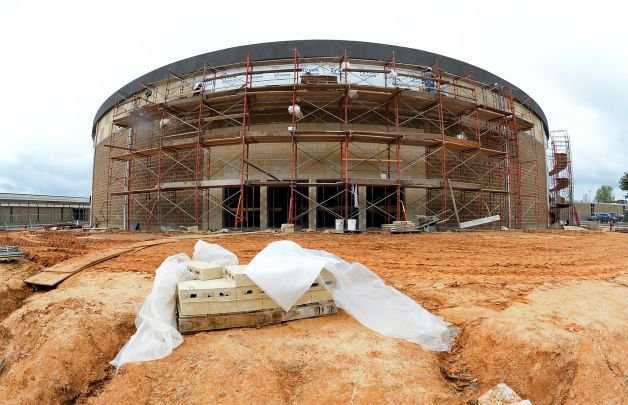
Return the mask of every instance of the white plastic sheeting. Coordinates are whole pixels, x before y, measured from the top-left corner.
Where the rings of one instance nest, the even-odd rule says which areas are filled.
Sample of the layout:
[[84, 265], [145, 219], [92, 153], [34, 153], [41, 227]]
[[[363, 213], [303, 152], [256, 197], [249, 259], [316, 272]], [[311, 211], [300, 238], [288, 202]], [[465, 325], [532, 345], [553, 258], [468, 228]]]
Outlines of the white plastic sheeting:
[[296, 243], [289, 241], [278, 241], [271, 243], [253, 258], [246, 268], [245, 272], [248, 277], [279, 305], [284, 311], [288, 311], [309, 288], [319, 275], [328, 260], [326, 257], [310, 255]]
[[[318, 277], [324, 267], [336, 277], [336, 284], [329, 289], [336, 304], [369, 329], [386, 336], [403, 339], [421, 345], [425, 350], [440, 351], [449, 350], [457, 332], [453, 326], [432, 314], [408, 297], [394, 288], [385, 284], [381, 278], [359, 263], [348, 263], [336, 256], [324, 251], [305, 249], [292, 241], [278, 241], [270, 244], [257, 255], [246, 268], [246, 274], [279, 305], [287, 311], [292, 307]], [[138, 311], [136, 322], [136, 332], [122, 348], [111, 364], [118, 368], [127, 363], [149, 361], [166, 357], [183, 342], [183, 338], [176, 328], [176, 314], [175, 310], [176, 286], [179, 281], [192, 279], [194, 275], [187, 269], [188, 255], [178, 254], [166, 259], [157, 270], [152, 290]], [[236, 255], [216, 244], [197, 241], [192, 259], [222, 266], [238, 264]]]
[[171, 354], [173, 350], [183, 342], [182, 336], [176, 328], [175, 300], [176, 286], [179, 281], [193, 278], [186, 265], [190, 258], [185, 254], [178, 254], [169, 257], [160, 265], [156, 272], [152, 290], [139, 309], [136, 319], [136, 332], [123, 347], [111, 363], [118, 368], [126, 363], [146, 361], [163, 358]]
[[[183, 342], [183, 338], [176, 326], [176, 314], [175, 310], [176, 288], [178, 282], [195, 278], [186, 265], [190, 258], [182, 253], [166, 258], [158, 268], [156, 272], [152, 290], [139, 309], [136, 319], [136, 332], [122, 348], [117, 355], [110, 363], [117, 368], [127, 363], [155, 360], [169, 356], [175, 348]], [[215, 244], [210, 244], [199, 240], [194, 247], [193, 259], [223, 266], [238, 264], [238, 259], [233, 253]]]
[[213, 265], [220, 266], [237, 265], [239, 262], [237, 256], [230, 251], [217, 244], [211, 244], [200, 240], [194, 245], [193, 256], [193, 260], [201, 261], [209, 263]]
[[329, 270], [336, 279], [336, 285], [330, 289], [336, 305], [341, 308], [369, 329], [386, 336], [403, 339], [421, 345], [425, 350], [446, 351], [450, 349], [457, 332], [456, 328], [426, 310], [410, 298], [392, 287], [385, 284], [381, 278], [360, 263], [348, 263], [336, 256], [324, 251], [305, 249], [292, 241], [278, 241], [270, 244], [257, 255], [246, 268], [246, 274], [280, 306], [287, 312], [319, 275], [323, 268]]

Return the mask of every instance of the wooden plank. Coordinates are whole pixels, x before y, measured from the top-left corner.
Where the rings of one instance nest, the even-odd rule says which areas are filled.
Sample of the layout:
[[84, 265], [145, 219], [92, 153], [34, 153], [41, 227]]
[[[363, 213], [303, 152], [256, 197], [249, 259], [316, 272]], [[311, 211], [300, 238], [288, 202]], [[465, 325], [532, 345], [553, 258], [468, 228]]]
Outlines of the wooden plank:
[[121, 254], [129, 250], [130, 249], [117, 249], [113, 250], [108, 250], [104, 252], [96, 252], [73, 258], [57, 264], [44, 270], [49, 272], [68, 273], [74, 273], [92, 265], [94, 265], [120, 255]]
[[41, 272], [25, 280], [27, 284], [44, 287], [54, 287], [71, 276], [87, 268], [119, 256], [122, 254], [151, 246], [167, 243], [176, 242], [182, 238], [168, 238], [135, 243], [123, 248], [110, 249], [103, 252], [96, 252], [70, 259], [45, 269]]
[[500, 216], [498, 215], [494, 215], [496, 216], [491, 216], [477, 219], [460, 223], [459, 226], [462, 229], [464, 229], [481, 225], [498, 221], [500, 220]]
[[43, 271], [29, 278], [25, 282], [31, 285], [42, 287], [55, 287], [60, 283], [74, 274], [75, 273], [66, 273], [46, 271]]
[[217, 330], [244, 327], [258, 327], [301, 319], [330, 315], [337, 313], [337, 309], [333, 301], [327, 301], [295, 306], [290, 311], [286, 312], [279, 308], [258, 311], [227, 314], [207, 315], [185, 317], [179, 316], [178, 321], [179, 332], [188, 333], [202, 331]]
[[233, 120], [244, 117], [245, 113], [236, 113], [234, 114], [227, 114], [214, 116], [203, 118], [201, 119], [205, 122], [212, 122], [226, 120]]
[[[36, 286], [49, 287], [55, 287], [63, 281], [73, 275], [85, 269], [128, 252], [140, 250], [149, 247], [161, 244], [177, 242], [186, 239], [205, 239], [210, 235], [184, 235], [175, 237], [144, 241], [128, 245], [127, 247], [121, 248], [110, 249], [103, 252], [97, 252], [70, 259], [48, 268], [24, 281], [28, 284]], [[258, 232], [247, 232], [250, 233], [263, 233], [263, 230]]]

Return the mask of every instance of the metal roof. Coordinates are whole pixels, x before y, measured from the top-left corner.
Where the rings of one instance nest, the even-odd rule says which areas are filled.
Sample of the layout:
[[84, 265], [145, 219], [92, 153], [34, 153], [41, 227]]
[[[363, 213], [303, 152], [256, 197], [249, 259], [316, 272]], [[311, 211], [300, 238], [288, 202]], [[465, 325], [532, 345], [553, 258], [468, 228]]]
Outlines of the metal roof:
[[386, 61], [390, 59], [393, 52], [397, 61], [401, 63], [428, 66], [437, 65], [446, 72], [461, 76], [467, 76], [479, 82], [490, 84], [497, 83], [510, 87], [516, 100], [527, 105], [541, 119], [547, 137], [549, 133], [547, 119], [542, 109], [527, 93], [500, 77], [473, 65], [445, 56], [426, 51], [403, 47], [367, 42], [336, 40], [297, 40], [254, 44], [228, 48], [191, 57], [167, 65], [154, 70], [132, 81], [107, 98], [97, 111], [93, 122], [92, 137], [94, 136], [97, 121], [112, 108], [120, 97], [126, 98], [142, 90], [144, 84], [160, 81], [168, 77], [169, 72], [179, 75], [185, 75], [201, 69], [205, 66], [222, 66], [240, 63], [249, 55], [253, 61], [284, 59], [292, 58], [293, 49], [297, 49], [301, 57], [326, 57], [343, 55], [345, 51], [350, 58]]
[[72, 203], [77, 204], [89, 204], [91, 200], [87, 197], [56, 196], [46, 195], [25, 194], [11, 193], [0, 193], [0, 201], [17, 201], [22, 202], [24, 201], [41, 202]]

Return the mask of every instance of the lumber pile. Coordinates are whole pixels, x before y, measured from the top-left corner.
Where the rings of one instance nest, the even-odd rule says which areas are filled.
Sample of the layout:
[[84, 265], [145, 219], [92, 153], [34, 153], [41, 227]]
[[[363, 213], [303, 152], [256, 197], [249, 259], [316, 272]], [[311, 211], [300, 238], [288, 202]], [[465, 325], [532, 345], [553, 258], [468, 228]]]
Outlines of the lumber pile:
[[393, 224], [383, 224], [381, 229], [387, 230], [391, 233], [414, 233], [419, 232], [415, 222], [411, 221], [393, 221]]
[[333, 275], [324, 269], [319, 278], [299, 300], [291, 310], [287, 312], [282, 309], [245, 274], [245, 266], [239, 265], [220, 267], [191, 261], [188, 266], [192, 272], [199, 275], [199, 279], [182, 281], [177, 284], [177, 300], [178, 326], [181, 333], [242, 327], [256, 327], [298, 319], [334, 314], [337, 310], [330, 293], [322, 283], [332, 286], [335, 282]]

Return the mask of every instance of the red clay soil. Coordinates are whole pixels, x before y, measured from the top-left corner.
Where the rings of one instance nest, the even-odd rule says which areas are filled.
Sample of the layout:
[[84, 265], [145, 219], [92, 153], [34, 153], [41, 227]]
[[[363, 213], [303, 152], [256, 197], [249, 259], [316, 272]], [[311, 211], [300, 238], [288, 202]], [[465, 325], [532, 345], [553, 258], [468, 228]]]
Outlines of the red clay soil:
[[[501, 381], [535, 404], [628, 404], [628, 311], [624, 310], [628, 295], [628, 235], [615, 233], [547, 232], [479, 232], [410, 235], [363, 234], [359, 235], [313, 234], [229, 234], [205, 238], [235, 252], [245, 264], [271, 240], [290, 239], [306, 247], [328, 250], [350, 261], [359, 261], [378, 273], [386, 281], [462, 330], [452, 354], [427, 353], [414, 344], [376, 335], [345, 314], [258, 329], [241, 329], [193, 334], [171, 356], [158, 361], [127, 365], [115, 374], [107, 364], [132, 333], [135, 308], [150, 290], [154, 270], [166, 256], [183, 251], [191, 255], [194, 239], [155, 246], [105, 262], [71, 277], [56, 290], [35, 293], [0, 323], [0, 357], [7, 364], [0, 374], [0, 403], [9, 403], [221, 403], [466, 403]], [[62, 249], [87, 252], [163, 235], [109, 233], [92, 235], [69, 233], [62, 238], [8, 233], [3, 237], [27, 243], [32, 239], [51, 250], [58, 239]], [[16, 271], [0, 267], [0, 275]]]

